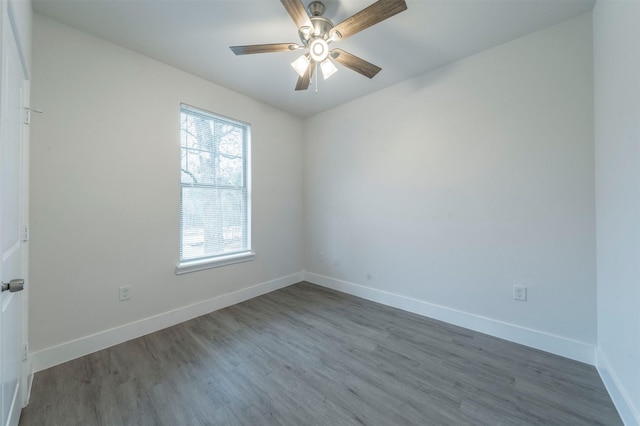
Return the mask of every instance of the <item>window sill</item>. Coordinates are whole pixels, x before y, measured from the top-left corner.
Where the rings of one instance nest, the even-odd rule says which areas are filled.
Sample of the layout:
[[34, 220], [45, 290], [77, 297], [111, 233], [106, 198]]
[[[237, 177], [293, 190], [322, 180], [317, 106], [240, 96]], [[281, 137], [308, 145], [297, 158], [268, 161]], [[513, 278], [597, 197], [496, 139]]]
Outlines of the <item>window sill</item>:
[[230, 255], [220, 256], [202, 260], [184, 262], [178, 264], [175, 269], [175, 274], [180, 275], [192, 272], [224, 266], [254, 260], [255, 256], [255, 252], [243, 252]]

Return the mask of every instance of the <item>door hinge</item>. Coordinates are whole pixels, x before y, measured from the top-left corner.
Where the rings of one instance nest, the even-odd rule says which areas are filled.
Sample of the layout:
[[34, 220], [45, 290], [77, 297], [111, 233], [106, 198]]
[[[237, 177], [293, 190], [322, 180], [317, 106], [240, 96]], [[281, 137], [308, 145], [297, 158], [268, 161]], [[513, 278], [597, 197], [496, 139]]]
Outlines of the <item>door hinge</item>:
[[29, 227], [28, 225], [24, 225], [23, 228], [23, 232], [22, 241], [24, 242], [28, 242], [29, 240]]
[[28, 343], [24, 343], [24, 347], [23, 345], [24, 351], [23, 356], [23, 360], [28, 360], [29, 354], [29, 350]]
[[37, 114], [42, 114], [43, 112], [42, 110], [38, 109], [31, 108], [27, 107], [24, 107], [25, 113], [25, 115], [24, 124], [29, 125], [31, 121], [31, 116], [32, 112], [39, 113]]

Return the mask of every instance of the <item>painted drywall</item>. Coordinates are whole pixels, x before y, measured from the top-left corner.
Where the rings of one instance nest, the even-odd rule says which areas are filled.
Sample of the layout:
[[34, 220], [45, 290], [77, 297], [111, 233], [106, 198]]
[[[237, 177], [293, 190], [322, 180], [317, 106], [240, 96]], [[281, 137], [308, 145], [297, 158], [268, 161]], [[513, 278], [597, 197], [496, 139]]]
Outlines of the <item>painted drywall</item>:
[[[31, 350], [35, 352], [302, 271], [301, 241], [302, 229], [302, 120], [269, 106], [36, 14], [34, 20], [32, 103], [45, 111], [33, 120], [31, 138], [31, 265], [30, 334]], [[179, 219], [179, 108], [181, 102], [252, 124], [252, 240], [256, 258], [249, 262], [177, 276], [173, 272], [178, 259]], [[118, 287], [131, 285], [131, 301], [118, 302]]]
[[596, 191], [597, 268], [598, 366], [621, 415], [627, 424], [640, 424], [640, 1], [597, 1], [593, 12], [594, 72]]
[[[587, 14], [502, 45], [305, 120], [305, 264], [309, 273], [418, 301], [534, 331], [591, 347], [591, 358], [596, 337], [595, 236], [591, 15]], [[527, 302], [512, 300], [513, 284], [528, 287]]]
[[23, 64], [27, 70], [27, 76], [30, 76], [31, 64], [31, 56], [32, 20], [33, 15], [31, 1], [19, 0], [9, 0], [6, 2], [9, 14], [11, 17], [12, 21], [11, 25], [14, 25], [18, 40], [17, 41], [20, 45]]

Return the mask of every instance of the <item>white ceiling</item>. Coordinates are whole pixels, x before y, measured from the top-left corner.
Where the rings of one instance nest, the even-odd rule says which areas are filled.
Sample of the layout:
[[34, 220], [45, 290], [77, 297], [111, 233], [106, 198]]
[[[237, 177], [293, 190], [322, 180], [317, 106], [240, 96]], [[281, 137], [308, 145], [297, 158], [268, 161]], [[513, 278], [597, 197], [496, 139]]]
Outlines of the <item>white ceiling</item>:
[[[382, 71], [371, 80], [339, 65], [339, 72], [326, 81], [319, 79], [317, 94], [313, 84], [307, 92], [294, 92], [297, 76], [289, 64], [299, 56], [301, 52], [289, 52], [236, 56], [228, 48], [232, 45], [299, 42], [296, 27], [279, 0], [34, 0], [34, 10], [64, 23], [274, 106], [301, 117], [307, 117], [465, 57], [591, 10], [595, 0], [406, 0], [408, 10], [334, 45], [381, 67]], [[325, 0], [326, 9], [325, 16], [336, 24], [371, 4], [374, 0]], [[310, 0], [302, 0], [306, 6]]]

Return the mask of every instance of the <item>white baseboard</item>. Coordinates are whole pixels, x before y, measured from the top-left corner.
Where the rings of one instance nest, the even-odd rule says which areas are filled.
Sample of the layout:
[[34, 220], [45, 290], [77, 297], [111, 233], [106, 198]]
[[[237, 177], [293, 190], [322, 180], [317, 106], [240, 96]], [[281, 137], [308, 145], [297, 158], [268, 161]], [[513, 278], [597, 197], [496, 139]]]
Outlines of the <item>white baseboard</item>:
[[339, 280], [313, 273], [305, 272], [305, 281], [366, 299], [469, 329], [568, 358], [593, 365], [595, 365], [595, 350], [594, 346], [562, 337], [477, 315], [392, 293], [387, 292], [356, 284]]
[[300, 282], [304, 280], [304, 272], [294, 274], [262, 283], [190, 305], [107, 330], [35, 352], [30, 354], [31, 360], [31, 372], [34, 373], [94, 352], [140, 337], [200, 316]]
[[308, 272], [299, 272], [177, 309], [42, 350], [30, 354], [30, 370], [28, 388], [29, 390], [34, 373], [94, 352], [116, 345], [206, 314], [300, 282], [305, 281], [386, 305], [521, 344], [589, 364], [595, 365], [625, 425], [640, 425], [640, 415], [612, 369], [604, 353], [588, 344], [457, 310], [404, 296]]
[[635, 407], [632, 401], [609, 362], [605, 354], [598, 348], [596, 354], [596, 367], [603, 382], [619, 414], [625, 425], [630, 426], [640, 426], [640, 416], [639, 407]]

